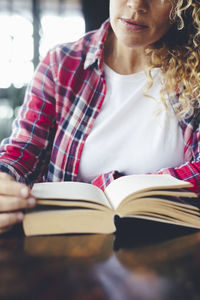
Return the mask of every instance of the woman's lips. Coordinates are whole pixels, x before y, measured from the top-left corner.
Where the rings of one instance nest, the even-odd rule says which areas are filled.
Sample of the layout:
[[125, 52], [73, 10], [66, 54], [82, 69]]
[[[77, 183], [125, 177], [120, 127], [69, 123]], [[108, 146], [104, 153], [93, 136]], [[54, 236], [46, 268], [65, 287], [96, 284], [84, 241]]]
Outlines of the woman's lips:
[[121, 18], [119, 19], [121, 23], [125, 26], [126, 26], [127, 29], [134, 31], [141, 31], [148, 28], [149, 27], [139, 22], [132, 20]]

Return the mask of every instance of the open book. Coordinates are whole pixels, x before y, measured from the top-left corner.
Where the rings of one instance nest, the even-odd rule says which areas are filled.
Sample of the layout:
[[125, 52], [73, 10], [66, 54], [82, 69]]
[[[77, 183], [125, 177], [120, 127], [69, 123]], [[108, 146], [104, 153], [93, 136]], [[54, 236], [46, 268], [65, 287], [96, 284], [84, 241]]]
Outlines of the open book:
[[27, 236], [32, 235], [41, 235], [73, 233], [112, 233], [116, 231], [114, 220], [114, 216], [125, 217], [141, 218], [159, 222], [163, 222], [196, 228], [200, 228], [200, 213], [198, 199], [196, 194], [189, 191], [190, 183], [179, 180], [169, 175], [148, 175], [130, 175], [119, 178], [109, 184], [104, 192], [100, 189], [92, 184], [77, 182], [54, 182], [38, 183], [33, 186], [32, 193], [37, 199], [37, 206], [26, 213], [23, 222], [24, 231]]

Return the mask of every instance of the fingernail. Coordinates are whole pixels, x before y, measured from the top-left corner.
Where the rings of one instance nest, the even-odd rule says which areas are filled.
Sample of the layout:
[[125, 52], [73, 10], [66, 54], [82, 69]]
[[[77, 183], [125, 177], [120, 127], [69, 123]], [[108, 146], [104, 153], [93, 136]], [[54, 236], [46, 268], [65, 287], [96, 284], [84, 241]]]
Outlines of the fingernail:
[[29, 192], [29, 191], [27, 187], [23, 187], [20, 191], [22, 197], [26, 198], [28, 196]]
[[30, 206], [31, 206], [35, 205], [36, 201], [34, 198], [29, 198], [27, 201]]
[[18, 212], [17, 217], [20, 221], [23, 220], [24, 216], [24, 214], [23, 213], [19, 213]]

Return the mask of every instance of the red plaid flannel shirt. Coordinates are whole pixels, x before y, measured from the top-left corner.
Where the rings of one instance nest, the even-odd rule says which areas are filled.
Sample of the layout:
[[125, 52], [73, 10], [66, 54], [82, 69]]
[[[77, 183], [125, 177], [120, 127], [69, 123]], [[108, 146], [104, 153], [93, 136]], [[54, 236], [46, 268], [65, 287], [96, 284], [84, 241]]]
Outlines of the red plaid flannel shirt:
[[[107, 20], [98, 31], [87, 34], [77, 42], [59, 45], [49, 51], [36, 70], [35, 75], [27, 90], [24, 103], [14, 124], [12, 135], [3, 141], [0, 148], [0, 170], [9, 173], [17, 180], [31, 185], [36, 181], [76, 181], [81, 155], [85, 141], [100, 110], [106, 94], [106, 86], [103, 69], [103, 60], [104, 42], [110, 29], [110, 24]], [[200, 115], [199, 110], [194, 116], [179, 123], [183, 131], [185, 146], [185, 164], [177, 168], [160, 169], [159, 174], [170, 174], [178, 178], [192, 183], [195, 191], [200, 192]], [[114, 179], [122, 175], [117, 172], [111, 170], [111, 172], [101, 175], [92, 182], [103, 189]]]

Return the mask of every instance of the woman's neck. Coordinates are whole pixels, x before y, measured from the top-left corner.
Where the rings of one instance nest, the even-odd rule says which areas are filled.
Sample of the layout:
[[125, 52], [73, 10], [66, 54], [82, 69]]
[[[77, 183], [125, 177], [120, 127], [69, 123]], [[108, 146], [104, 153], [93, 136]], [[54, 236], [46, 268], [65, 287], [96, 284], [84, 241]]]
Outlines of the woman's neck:
[[116, 72], [120, 74], [131, 74], [139, 72], [146, 69], [148, 65], [147, 62], [147, 58], [144, 53], [144, 49], [138, 48], [129, 48], [125, 46], [121, 46], [118, 42], [114, 37], [114, 34], [110, 34], [106, 42], [105, 41], [104, 59], [105, 63]]

